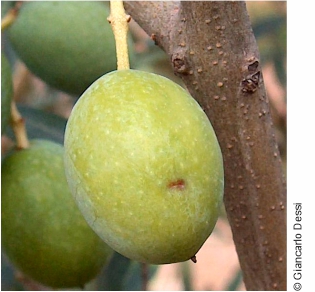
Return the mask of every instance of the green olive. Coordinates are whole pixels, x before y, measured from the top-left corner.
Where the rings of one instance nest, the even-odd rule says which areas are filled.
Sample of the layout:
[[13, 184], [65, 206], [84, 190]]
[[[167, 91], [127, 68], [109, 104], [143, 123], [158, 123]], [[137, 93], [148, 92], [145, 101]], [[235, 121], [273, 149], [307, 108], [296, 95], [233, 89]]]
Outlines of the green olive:
[[159, 75], [133, 70], [119, 70], [107, 74], [95, 81], [80, 98], [74, 107], [67, 124], [65, 136], [65, 166], [67, 179], [74, 197], [81, 211], [90, 225], [109, 246], [125, 256], [138, 261], [154, 264], [162, 264], [184, 261], [194, 257], [212, 231], [216, 223], [222, 202], [224, 181], [222, 154], [214, 131], [207, 117], [199, 105], [185, 90], [175, 83]]

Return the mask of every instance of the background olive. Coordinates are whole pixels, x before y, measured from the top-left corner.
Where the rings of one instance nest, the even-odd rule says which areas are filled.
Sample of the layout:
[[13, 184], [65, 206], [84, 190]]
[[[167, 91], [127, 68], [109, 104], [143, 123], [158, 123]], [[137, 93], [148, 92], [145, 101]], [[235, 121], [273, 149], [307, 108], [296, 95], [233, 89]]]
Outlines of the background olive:
[[39, 140], [32, 140], [30, 148], [14, 152], [7, 156], [3, 161], [1, 177], [1, 207], [2, 245], [5, 252], [16, 267], [24, 273], [40, 283], [56, 288], [76, 287], [84, 285], [88, 281], [95, 277], [112, 253], [111, 249], [100, 239], [88, 225], [81, 214], [70, 193], [64, 173], [63, 154], [64, 150], [61, 145], [49, 141]]
[[[116, 69], [116, 53], [113, 33], [107, 19], [109, 15], [109, 10], [108, 5], [102, 2], [90, 1], [39, 1], [37, 2], [27, 2], [23, 3], [17, 19], [9, 29], [9, 37], [14, 49], [22, 60], [33, 73], [52, 86], [56, 88], [75, 95], [80, 94], [95, 80], [99, 77], [108, 72]], [[133, 46], [130, 38], [129, 40], [131, 62], [133, 58]]]

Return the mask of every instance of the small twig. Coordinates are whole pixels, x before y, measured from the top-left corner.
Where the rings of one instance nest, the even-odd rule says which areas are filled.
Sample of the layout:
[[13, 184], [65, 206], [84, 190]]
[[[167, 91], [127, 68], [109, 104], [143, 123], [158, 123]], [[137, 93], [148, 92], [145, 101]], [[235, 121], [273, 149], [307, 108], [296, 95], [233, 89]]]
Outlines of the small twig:
[[17, 1], [14, 7], [9, 10], [4, 17], [1, 22], [1, 31], [3, 31], [9, 27], [15, 20], [17, 17], [19, 11], [23, 2], [24, 1]]
[[[29, 147], [30, 146], [26, 131], [25, 124], [25, 122], [18, 110], [15, 103], [14, 99], [11, 103], [11, 123], [16, 139], [16, 145], [17, 149], [24, 149]], [[1, 22], [1, 31], [3, 31], [11, 25], [16, 19], [18, 15], [18, 13], [23, 3], [23, 1], [17, 1], [14, 7], [9, 10], [4, 17]]]
[[11, 101], [11, 122], [12, 126], [16, 139], [16, 147], [19, 149], [24, 149], [29, 147], [30, 146], [26, 131], [25, 125], [25, 121], [22, 117], [17, 108], [16, 105], [15, 101]]
[[116, 44], [117, 66], [117, 70], [124, 70], [130, 68], [129, 61], [128, 50], [127, 39], [128, 27], [128, 23], [131, 19], [130, 15], [126, 15], [125, 10], [123, 5], [123, 1], [110, 1], [110, 8], [111, 10], [110, 15], [107, 19], [111, 25], [114, 35]]
[[142, 291], [147, 291], [148, 282], [149, 278], [149, 268], [148, 264], [144, 263], [141, 264], [141, 269], [142, 285]]

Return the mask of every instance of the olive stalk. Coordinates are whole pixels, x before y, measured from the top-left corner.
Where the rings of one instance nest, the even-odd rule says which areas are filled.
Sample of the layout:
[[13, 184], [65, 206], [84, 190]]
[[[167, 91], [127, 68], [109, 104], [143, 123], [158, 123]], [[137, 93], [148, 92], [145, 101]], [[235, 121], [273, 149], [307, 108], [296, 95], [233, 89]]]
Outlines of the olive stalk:
[[17, 1], [14, 7], [9, 10], [6, 14], [1, 21], [1, 31], [3, 31], [9, 27], [15, 20], [16, 19], [20, 8], [22, 4], [22, 1]]
[[[11, 103], [11, 123], [12, 127], [16, 140], [16, 147], [19, 149], [29, 148], [29, 141], [27, 135], [25, 126], [25, 122], [18, 110], [15, 102], [14, 99]], [[17, 2], [16, 6], [9, 10], [4, 17], [1, 22], [1, 31], [3, 31], [9, 27], [15, 20], [18, 14], [21, 4], [21, 2]]]
[[111, 25], [114, 35], [116, 44], [117, 66], [117, 70], [123, 70], [130, 69], [128, 51], [127, 39], [128, 27], [128, 22], [130, 21], [131, 17], [125, 13], [125, 10], [123, 5], [123, 1], [110, 1], [110, 14], [107, 19]]
[[27, 135], [26, 129], [25, 126], [25, 121], [18, 110], [15, 101], [11, 101], [11, 123], [12, 127], [16, 140], [16, 147], [19, 149], [24, 149], [29, 147], [30, 145]]

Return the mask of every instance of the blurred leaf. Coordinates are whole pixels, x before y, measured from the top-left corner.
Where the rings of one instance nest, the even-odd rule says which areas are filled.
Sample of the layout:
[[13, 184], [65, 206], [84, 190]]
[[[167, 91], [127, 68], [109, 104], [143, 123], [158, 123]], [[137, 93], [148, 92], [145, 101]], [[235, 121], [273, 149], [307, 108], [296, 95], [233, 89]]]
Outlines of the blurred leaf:
[[181, 268], [183, 276], [184, 291], [193, 291], [193, 289], [191, 281], [191, 276], [190, 263], [186, 261], [181, 264]]
[[129, 270], [132, 263], [133, 262], [129, 259], [116, 252], [115, 252], [111, 259], [109, 263], [102, 272], [99, 278], [99, 290], [106, 291], [122, 291], [124, 286], [124, 282], [128, 271]]
[[6, 257], [6, 256], [1, 253], [1, 291], [24, 291], [23, 287], [20, 282], [16, 280], [15, 274], [15, 270], [9, 262]]
[[286, 37], [286, 31], [287, 27], [286, 22], [286, 15], [271, 15], [271, 16], [263, 18], [253, 23], [253, 30], [259, 46], [262, 64], [269, 61], [273, 62], [279, 79], [282, 85], [286, 86], [286, 44], [287, 46]]
[[[45, 112], [41, 110], [36, 109], [23, 105], [18, 105], [18, 108], [22, 116], [25, 120], [28, 137], [30, 139], [45, 139], [53, 141], [62, 145], [64, 141], [64, 133], [66, 125], [67, 120], [66, 119], [54, 114]], [[14, 139], [14, 135], [12, 129], [6, 132], [10, 138]]]
[[[137, 291], [141, 290], [142, 282], [141, 268], [141, 264], [135, 261], [129, 259], [116, 252], [115, 252], [111, 259], [109, 263], [104, 269], [101, 274], [98, 278], [98, 289], [102, 291]], [[153, 265], [149, 265], [149, 272], [148, 279], [152, 278], [156, 271], [158, 266]]]
[[262, 36], [266, 34], [274, 34], [282, 25], [286, 23], [286, 17], [282, 15], [280, 16], [272, 16], [264, 18], [260, 20], [253, 24], [253, 30], [256, 38], [260, 38]]
[[[137, 262], [133, 262], [130, 269], [129, 270], [125, 281], [124, 290], [127, 291], [137, 291], [142, 290], [142, 275], [141, 266], [143, 265]], [[149, 281], [154, 275], [157, 270], [158, 266], [156, 265], [149, 265], [148, 278]]]
[[242, 275], [242, 271], [240, 270], [238, 270], [231, 282], [229, 284], [224, 291], [236, 291], [238, 288], [243, 279]]
[[274, 54], [273, 59], [273, 60], [275, 67], [276, 73], [281, 83], [285, 88], [286, 86], [286, 76], [285, 61], [283, 57], [283, 52], [282, 51], [278, 51], [278, 52]]

